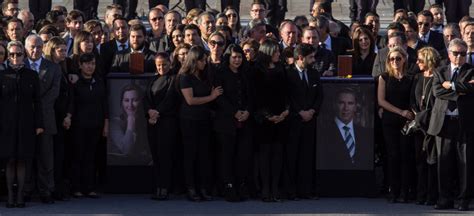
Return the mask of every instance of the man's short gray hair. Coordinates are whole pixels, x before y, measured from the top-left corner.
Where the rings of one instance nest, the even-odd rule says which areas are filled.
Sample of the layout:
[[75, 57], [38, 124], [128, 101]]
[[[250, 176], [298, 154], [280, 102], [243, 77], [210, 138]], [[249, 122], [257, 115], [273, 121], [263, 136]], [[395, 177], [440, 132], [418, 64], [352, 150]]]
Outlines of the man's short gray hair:
[[33, 40], [37, 40], [35, 41], [37, 42], [42, 45], [43, 45], [43, 42], [40, 36], [36, 34], [32, 34], [28, 36], [25, 40], [25, 47], [28, 47], [29, 46], [31, 42], [29, 41]]
[[465, 41], [462, 40], [458, 38], [456, 38], [454, 39], [449, 42], [449, 46], [448, 47], [450, 51], [452, 47], [457, 46], [463, 47], [466, 51], [467, 50], [467, 46], [468, 47]]

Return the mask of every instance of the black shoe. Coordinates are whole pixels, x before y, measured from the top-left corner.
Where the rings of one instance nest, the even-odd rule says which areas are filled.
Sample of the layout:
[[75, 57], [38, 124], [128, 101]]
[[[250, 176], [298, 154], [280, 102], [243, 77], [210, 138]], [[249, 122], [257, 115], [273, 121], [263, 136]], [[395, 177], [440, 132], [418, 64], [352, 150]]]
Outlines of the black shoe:
[[187, 193], [188, 200], [195, 202], [201, 201], [201, 197], [197, 194], [195, 189], [189, 189], [188, 188]]
[[15, 208], [16, 206], [17, 205], [13, 203], [9, 203], [7, 202], [5, 206], [7, 208]]
[[162, 188], [161, 187], [160, 192], [157, 198], [159, 200], [163, 200], [161, 201], [165, 200], [168, 200], [168, 192], [166, 188]]
[[389, 197], [391, 198], [388, 198], [388, 202], [391, 203], [397, 203], [397, 198], [393, 197]]
[[415, 202], [417, 206], [418, 205], [425, 205], [426, 202], [428, 202], [422, 199], [420, 199]]
[[18, 208], [25, 208], [26, 204], [25, 206], [25, 203], [17, 203], [16, 206]]
[[231, 183], [225, 185], [224, 194], [225, 200], [229, 202], [236, 202], [240, 201], [240, 197], [238, 197], [237, 192]]
[[25, 202], [30, 202], [31, 200], [31, 196], [29, 195], [24, 195], [23, 199], [24, 199]]
[[41, 196], [40, 199], [42, 203], [47, 204], [52, 204], [54, 203], [54, 199], [49, 195], [45, 195], [47, 196]]
[[205, 189], [201, 189], [200, 192], [201, 197], [203, 201], [212, 201], [213, 199], [213, 197], [209, 194], [208, 193]]
[[75, 198], [81, 198], [85, 196], [80, 192], [74, 192], [72, 196]]
[[279, 197], [275, 196], [274, 196], [271, 198], [273, 202], [282, 202], [282, 201]]
[[86, 196], [86, 197], [96, 199], [100, 198], [100, 196], [95, 192], [89, 192]]
[[407, 198], [403, 197], [399, 197], [396, 201], [396, 202], [401, 203], [408, 203], [409, 202]]
[[454, 209], [454, 204], [451, 202], [445, 203], [441, 203], [437, 202], [439, 203], [435, 204], [434, 209], [439, 210]]
[[431, 206], [435, 205], [436, 203], [436, 201], [428, 200], [424, 203], [424, 205]]
[[292, 193], [288, 194], [288, 195], [287, 199], [293, 201], [298, 201], [299, 199], [299, 198], [296, 194]]
[[461, 200], [459, 204], [458, 209], [460, 211], [468, 211], [469, 209], [469, 205], [470, 201], [468, 200]]
[[262, 201], [265, 202], [273, 202], [273, 199], [269, 197], [265, 196], [263, 198], [262, 196]]

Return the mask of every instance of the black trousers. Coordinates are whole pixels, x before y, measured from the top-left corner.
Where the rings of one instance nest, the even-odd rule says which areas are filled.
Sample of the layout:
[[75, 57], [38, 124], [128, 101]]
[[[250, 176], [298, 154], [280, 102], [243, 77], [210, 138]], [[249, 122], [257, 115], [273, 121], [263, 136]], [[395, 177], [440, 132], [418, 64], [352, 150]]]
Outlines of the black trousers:
[[162, 4], [160, 5], [165, 5], [168, 9], [169, 7], [169, 0], [148, 0], [149, 4], [149, 9], [150, 9], [156, 6]]
[[96, 170], [96, 151], [101, 139], [102, 135], [102, 128], [84, 128], [79, 126], [74, 129], [73, 155], [72, 166], [72, 188], [73, 192], [79, 192], [79, 191], [87, 193], [95, 190]]
[[385, 139], [387, 155], [387, 161], [388, 165], [387, 167], [390, 191], [391, 196], [395, 198], [402, 197], [407, 198], [410, 187], [413, 186], [414, 180], [413, 169], [415, 169], [414, 154], [414, 149], [409, 136], [402, 135], [400, 131], [403, 125], [391, 124], [383, 124], [383, 132]]
[[138, 2], [138, 0], [113, 0], [113, 3], [118, 4], [122, 6], [123, 17], [127, 19], [128, 20], [134, 19], [137, 15], [136, 10]]
[[36, 21], [42, 19], [44, 19], [46, 15], [51, 9], [52, 4], [52, 0], [29, 0], [29, 9], [31, 13], [33, 13], [35, 20]]
[[74, 0], [73, 4], [73, 8], [79, 10], [83, 12], [85, 16], [85, 18], [84, 22], [91, 19], [96, 19], [98, 16], [97, 7], [98, 9], [99, 0], [90, 0], [84, 1]]
[[451, 22], [457, 23], [459, 22], [461, 18], [467, 15], [469, 15], [469, 10], [471, 3], [472, 5], [472, 0], [444, 0], [445, 12], [445, 16], [448, 24], [449, 23], [453, 23]]
[[221, 9], [222, 13], [224, 11], [226, 7], [231, 6], [235, 9], [238, 14], [240, 10], [240, 0], [221, 0]]
[[211, 125], [210, 120], [198, 120], [180, 119], [180, 123], [183, 147], [183, 163], [185, 179], [185, 184], [187, 188], [194, 188], [207, 189], [209, 188], [209, 184], [212, 180], [212, 165], [210, 145], [210, 135]]
[[[436, 138], [436, 145], [438, 152], [438, 182], [439, 198], [438, 202], [445, 203], [453, 202], [456, 198], [463, 199], [470, 199], [472, 193], [471, 188], [472, 182], [471, 169], [472, 147], [467, 145], [460, 138], [460, 129], [458, 120], [446, 118], [443, 123], [443, 126], [440, 133]], [[454, 194], [455, 188], [454, 182], [456, 178], [458, 175], [459, 183], [459, 194]]]
[[257, 131], [257, 142], [259, 146], [258, 158], [260, 167], [259, 170], [262, 197], [279, 196], [279, 189], [283, 160], [283, 148], [284, 144], [287, 140], [287, 122], [285, 121], [277, 124], [266, 122], [258, 126]]
[[186, 13], [190, 11], [191, 9], [195, 8], [199, 8], [203, 10], [206, 10], [206, 0], [185, 0], [185, 3]]
[[220, 159], [221, 163], [219, 168], [221, 173], [223, 182], [226, 184], [231, 183], [237, 185], [248, 182], [248, 179], [250, 171], [250, 166], [252, 163], [253, 156], [252, 133], [250, 125], [245, 125], [243, 128], [237, 129], [236, 134], [224, 133], [217, 133], [217, 140], [220, 147], [221, 152]]
[[55, 193], [59, 194], [64, 195], [69, 192], [67, 184], [68, 175], [66, 170], [70, 170], [71, 168], [66, 162], [65, 157], [66, 159], [66, 150], [65, 146], [71, 144], [70, 135], [69, 131], [65, 130], [62, 126], [62, 118], [58, 115], [56, 116], [58, 128], [57, 133], [54, 137], [54, 175], [55, 189]]
[[423, 149], [423, 145], [425, 136], [422, 132], [418, 132], [414, 134], [415, 152], [415, 156], [417, 175], [417, 201], [436, 201], [438, 197], [437, 180], [437, 164], [428, 164], [427, 161], [428, 154], [427, 149]]
[[302, 122], [299, 117], [292, 117], [289, 122], [289, 130], [288, 141], [284, 148], [285, 153], [284, 154], [285, 159], [284, 162], [285, 172], [283, 180], [284, 180], [286, 191], [291, 195], [307, 196], [312, 194], [314, 188], [313, 181], [314, 183], [315, 161], [316, 129], [316, 118], [308, 122]]
[[177, 137], [178, 125], [177, 118], [164, 116], [159, 118], [158, 122], [154, 125], [148, 125], [148, 134], [149, 144], [151, 152], [153, 159], [153, 178], [155, 183], [154, 188], [162, 188], [171, 189], [172, 178], [173, 160], [175, 154], [175, 148], [177, 141]]

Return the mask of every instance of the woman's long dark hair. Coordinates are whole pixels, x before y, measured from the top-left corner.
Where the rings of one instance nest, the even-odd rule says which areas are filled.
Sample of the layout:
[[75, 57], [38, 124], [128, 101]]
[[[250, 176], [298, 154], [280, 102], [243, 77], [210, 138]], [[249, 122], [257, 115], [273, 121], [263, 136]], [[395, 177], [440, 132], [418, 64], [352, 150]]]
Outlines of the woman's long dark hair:
[[353, 47], [354, 53], [353, 51], [354, 59], [358, 60], [361, 55], [361, 52], [359, 42], [359, 38], [364, 34], [366, 34], [370, 40], [369, 55], [375, 54], [375, 45], [376, 43], [372, 33], [369, 29], [363, 26], [359, 26], [361, 27], [356, 28], [353, 35], [352, 39], [353, 43]]
[[202, 60], [206, 58], [206, 53], [203, 47], [199, 46], [192, 46], [190, 50], [189, 50], [186, 58], [179, 72], [180, 75], [186, 74], [187, 75], [193, 75], [201, 79], [202, 80], [207, 80], [207, 76], [206, 69], [203, 70], [205, 71], [199, 71], [197, 67], [197, 62], [198, 60]]

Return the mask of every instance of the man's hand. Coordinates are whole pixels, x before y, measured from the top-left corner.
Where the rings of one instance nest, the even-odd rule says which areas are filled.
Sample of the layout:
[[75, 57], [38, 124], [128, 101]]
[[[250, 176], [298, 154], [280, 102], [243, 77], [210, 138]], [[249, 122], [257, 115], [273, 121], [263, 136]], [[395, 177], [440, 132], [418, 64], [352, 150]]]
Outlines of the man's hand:
[[447, 89], [451, 89], [452, 84], [451, 86], [451, 82], [447, 81], [444, 81], [442, 84], [443, 88]]

